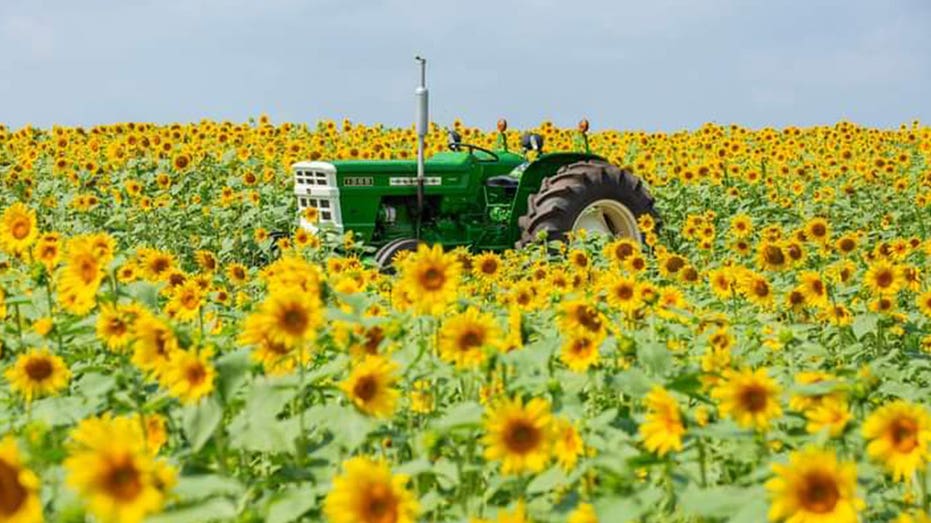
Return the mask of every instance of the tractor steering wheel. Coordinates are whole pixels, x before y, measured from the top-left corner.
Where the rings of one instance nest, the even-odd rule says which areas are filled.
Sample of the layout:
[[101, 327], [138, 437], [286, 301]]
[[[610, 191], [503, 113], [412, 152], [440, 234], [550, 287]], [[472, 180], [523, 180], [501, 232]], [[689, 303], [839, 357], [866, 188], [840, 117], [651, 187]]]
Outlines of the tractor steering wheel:
[[479, 146], [473, 144], [463, 143], [450, 142], [448, 145], [449, 149], [453, 151], [459, 151], [460, 148], [465, 147], [469, 149], [469, 154], [474, 155], [474, 151], [477, 150], [482, 152], [490, 156], [492, 158], [489, 160], [483, 160], [479, 159], [478, 161], [489, 162], [496, 162], [500, 160], [499, 156], [495, 153], [489, 150]]

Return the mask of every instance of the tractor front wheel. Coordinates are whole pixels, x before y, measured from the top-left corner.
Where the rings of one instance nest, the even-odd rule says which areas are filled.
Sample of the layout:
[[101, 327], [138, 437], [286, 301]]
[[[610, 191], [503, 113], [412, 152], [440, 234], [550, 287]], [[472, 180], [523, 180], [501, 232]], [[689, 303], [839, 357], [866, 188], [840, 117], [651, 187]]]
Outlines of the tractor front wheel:
[[658, 227], [660, 218], [654, 207], [654, 200], [641, 180], [628, 171], [602, 161], [581, 161], [561, 167], [554, 175], [544, 179], [540, 189], [537, 193], [529, 196], [527, 213], [519, 218], [521, 237], [515, 245], [520, 248], [532, 243], [542, 236], [548, 241], [563, 240], [570, 231], [586, 230], [591, 233], [600, 233], [619, 238], [625, 237], [643, 241], [636, 220], [643, 214], [652, 215]]
[[388, 274], [392, 274], [397, 271], [393, 263], [396, 257], [400, 252], [416, 251], [421, 242], [413, 238], [400, 238], [391, 241], [378, 249], [375, 254], [375, 262], [378, 268], [383, 273]]

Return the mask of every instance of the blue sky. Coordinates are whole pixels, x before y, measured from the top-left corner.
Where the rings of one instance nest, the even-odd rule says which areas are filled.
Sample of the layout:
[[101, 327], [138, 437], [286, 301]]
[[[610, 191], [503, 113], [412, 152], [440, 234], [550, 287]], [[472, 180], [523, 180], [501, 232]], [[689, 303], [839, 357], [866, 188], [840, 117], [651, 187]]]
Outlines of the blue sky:
[[417, 80], [414, 54], [427, 56], [432, 120], [445, 125], [455, 118], [490, 129], [502, 115], [517, 129], [549, 119], [560, 125], [572, 125], [585, 115], [596, 128], [675, 129], [694, 128], [706, 121], [759, 126], [811, 125], [847, 119], [866, 125], [890, 127], [916, 118], [931, 123], [931, 0], [762, 1], [732, 0], [631, 2], [567, 0], [488, 1], [342, 0], [0, 0], [0, 121], [17, 128], [25, 123], [83, 125], [121, 121], [195, 121], [203, 118], [241, 120], [266, 112], [276, 121], [314, 122], [322, 118], [349, 118], [361, 122], [408, 126], [413, 118], [413, 88]]

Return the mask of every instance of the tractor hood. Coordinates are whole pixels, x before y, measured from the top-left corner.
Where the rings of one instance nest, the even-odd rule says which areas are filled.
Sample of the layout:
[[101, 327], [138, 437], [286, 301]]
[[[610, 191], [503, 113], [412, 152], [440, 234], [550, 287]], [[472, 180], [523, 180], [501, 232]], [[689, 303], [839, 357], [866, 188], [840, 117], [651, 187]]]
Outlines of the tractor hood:
[[[331, 162], [339, 174], [375, 174], [380, 173], [403, 174], [417, 174], [417, 163], [415, 159], [410, 160], [340, 160]], [[471, 169], [474, 164], [481, 163], [474, 155], [464, 152], [440, 152], [425, 160], [425, 170], [430, 173], [461, 172]], [[522, 157], [513, 153], [496, 151], [501, 161], [512, 162], [516, 164], [523, 161]]]

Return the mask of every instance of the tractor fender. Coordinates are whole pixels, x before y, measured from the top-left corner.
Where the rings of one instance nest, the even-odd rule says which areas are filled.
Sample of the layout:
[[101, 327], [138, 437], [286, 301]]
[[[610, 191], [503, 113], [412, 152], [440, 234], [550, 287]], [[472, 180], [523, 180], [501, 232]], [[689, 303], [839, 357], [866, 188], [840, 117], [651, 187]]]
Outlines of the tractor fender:
[[562, 166], [577, 162], [588, 160], [609, 161], [604, 158], [595, 154], [576, 152], [562, 152], [543, 155], [526, 167], [521, 175], [516, 195], [512, 203], [508, 230], [515, 234], [515, 240], [520, 234], [518, 219], [527, 212], [529, 196], [538, 192], [540, 188], [544, 178], [554, 175]]

